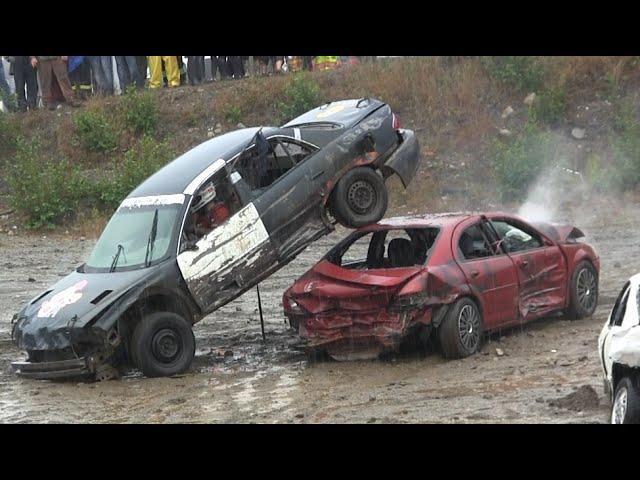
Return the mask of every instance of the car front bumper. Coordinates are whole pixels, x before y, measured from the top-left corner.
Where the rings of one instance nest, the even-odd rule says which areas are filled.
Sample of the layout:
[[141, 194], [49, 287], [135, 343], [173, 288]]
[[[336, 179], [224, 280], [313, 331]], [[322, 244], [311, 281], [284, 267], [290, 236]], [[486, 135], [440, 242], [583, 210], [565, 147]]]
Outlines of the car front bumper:
[[86, 357], [76, 358], [76, 359], [42, 362], [30, 362], [24, 361], [12, 362], [11, 365], [17, 375], [28, 378], [43, 379], [57, 379], [64, 378], [85, 377], [93, 374]]

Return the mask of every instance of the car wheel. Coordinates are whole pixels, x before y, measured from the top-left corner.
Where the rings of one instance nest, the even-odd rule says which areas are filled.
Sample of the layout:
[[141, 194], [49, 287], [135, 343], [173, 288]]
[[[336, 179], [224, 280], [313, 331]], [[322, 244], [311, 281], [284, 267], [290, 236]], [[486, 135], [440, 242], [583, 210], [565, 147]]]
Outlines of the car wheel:
[[611, 421], [612, 424], [636, 424], [640, 423], [640, 395], [634, 383], [630, 377], [623, 377], [619, 382], [616, 388], [612, 406]]
[[171, 312], [156, 312], [142, 319], [135, 328], [131, 343], [137, 365], [146, 377], [154, 377], [169, 376], [185, 372], [190, 366], [195, 354], [195, 338], [190, 324], [181, 316]]
[[332, 195], [332, 211], [337, 221], [349, 228], [356, 228], [379, 221], [384, 215], [387, 209], [388, 197], [386, 187], [382, 178], [376, 171], [368, 167], [357, 167], [347, 172], [338, 182]]
[[482, 330], [482, 317], [477, 305], [473, 300], [467, 297], [463, 297], [456, 302], [449, 310], [438, 329], [438, 339], [441, 347], [442, 353], [445, 358], [461, 358], [469, 356], [477, 352], [480, 346]]
[[596, 270], [590, 262], [585, 260], [579, 263], [574, 270], [571, 279], [569, 288], [570, 302], [567, 312], [568, 317], [574, 319], [578, 319], [593, 315], [596, 308], [598, 297], [598, 276]]

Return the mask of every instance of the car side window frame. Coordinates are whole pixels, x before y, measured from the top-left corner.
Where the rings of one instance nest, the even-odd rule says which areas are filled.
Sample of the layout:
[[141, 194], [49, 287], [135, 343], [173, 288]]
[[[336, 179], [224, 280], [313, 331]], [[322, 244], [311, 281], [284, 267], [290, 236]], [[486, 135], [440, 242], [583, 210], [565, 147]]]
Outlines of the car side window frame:
[[303, 164], [320, 150], [320, 147], [306, 141], [285, 135], [277, 134], [265, 138], [270, 142], [273, 139], [277, 139], [284, 143], [291, 143], [307, 149], [311, 150], [309, 154], [301, 161], [297, 163], [269, 185], [261, 189], [252, 187], [235, 165], [235, 163], [242, 154], [246, 154], [255, 149], [256, 145], [257, 144], [253, 143], [241, 152], [237, 154], [228, 161], [228, 164], [232, 165], [232, 173], [237, 173], [255, 198], [259, 196], [265, 191], [271, 188], [287, 176], [294, 169]]
[[[494, 249], [485, 231], [482, 227], [483, 222], [484, 221], [480, 220], [467, 227], [458, 235], [456, 245], [456, 256], [461, 263], [473, 261], [478, 261], [492, 258], [498, 255]], [[482, 257], [474, 258], [466, 258], [464, 254], [460, 248], [460, 241], [463, 234], [473, 227], [477, 227], [481, 234], [485, 244], [488, 248], [490, 255]]]
[[626, 311], [626, 306], [628, 302], [629, 298], [628, 298], [630, 291], [631, 287], [629, 281], [627, 281], [621, 290], [612, 309], [609, 320], [609, 326], [620, 326], [624, 318]]
[[[500, 217], [498, 218], [493, 218], [487, 219], [491, 226], [491, 227], [499, 237], [499, 247], [508, 254], [517, 254], [523, 252], [528, 252], [546, 248], [548, 245], [543, 236], [532, 228], [514, 219]], [[504, 245], [504, 237], [499, 232], [493, 222], [503, 222], [510, 226], [519, 230], [537, 240], [539, 246], [529, 248], [521, 250], [509, 251]]]

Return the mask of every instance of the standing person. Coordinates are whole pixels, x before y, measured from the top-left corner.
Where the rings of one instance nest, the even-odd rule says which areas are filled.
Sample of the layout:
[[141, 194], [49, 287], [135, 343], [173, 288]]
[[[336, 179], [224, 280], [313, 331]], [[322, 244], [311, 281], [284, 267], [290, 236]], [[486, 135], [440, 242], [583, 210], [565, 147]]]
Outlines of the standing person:
[[266, 76], [269, 63], [269, 58], [271, 57], [265, 56], [254, 56], [254, 60], [257, 62], [258, 66], [258, 73], [262, 76]]
[[57, 84], [60, 88], [62, 95], [68, 104], [73, 107], [78, 107], [81, 105], [75, 98], [72, 90], [67, 71], [67, 56], [30, 56], [30, 62], [33, 68], [37, 68], [37, 72], [39, 79], [42, 92], [43, 102], [48, 109], [55, 110], [56, 106], [53, 100], [53, 81], [57, 79]]
[[303, 68], [306, 70], [311, 71], [313, 67], [313, 65], [312, 61], [313, 57], [311, 56], [304, 56], [302, 57], [303, 61]]
[[114, 91], [112, 61], [111, 56], [87, 56], [92, 70], [97, 92], [102, 95], [113, 95]]
[[[18, 105], [18, 109], [23, 112], [35, 109], [37, 104], [38, 84], [36, 71], [31, 64], [28, 56], [14, 56], [5, 58], [11, 63], [13, 70]], [[25, 93], [25, 86], [26, 88], [26, 96]]]
[[279, 74], [283, 73], [283, 69], [282, 69], [284, 62], [284, 56], [278, 56], [276, 57], [272, 57], [274, 66], [274, 72], [275, 74]]
[[115, 56], [118, 78], [121, 91], [124, 93], [127, 87], [134, 85], [138, 88], [144, 88], [144, 81], [140, 73], [135, 56]]
[[146, 56], [136, 56], [136, 61], [138, 68], [138, 72], [140, 73], [141, 77], [142, 86], [144, 86], [147, 78], [148, 61]]
[[149, 88], [153, 89], [162, 87], [162, 65], [164, 64], [166, 70], [168, 83], [170, 88], [179, 87], [180, 85], [180, 75], [176, 56], [148, 56], [148, 62], [150, 73]]
[[244, 78], [244, 71], [242, 57], [238, 56], [229, 56], [228, 59], [228, 64], [230, 72], [230, 76], [235, 79]]
[[205, 76], [204, 56], [187, 56], [187, 74], [188, 80], [190, 85], [199, 85], [203, 83]]
[[68, 60], [68, 75], [73, 89], [76, 95], [77, 96], [84, 100], [92, 92], [91, 77], [91, 72], [89, 64], [85, 56], [70, 56]]
[[0, 58], [0, 98], [4, 104], [7, 109], [11, 109], [11, 90], [7, 80], [5, 76], [4, 66], [2, 61]]

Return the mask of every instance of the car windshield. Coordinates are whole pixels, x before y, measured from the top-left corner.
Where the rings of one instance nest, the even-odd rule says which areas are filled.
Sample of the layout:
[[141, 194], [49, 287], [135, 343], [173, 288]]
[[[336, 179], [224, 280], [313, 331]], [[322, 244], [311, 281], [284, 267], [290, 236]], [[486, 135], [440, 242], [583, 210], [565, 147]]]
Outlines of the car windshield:
[[171, 241], [176, 221], [184, 199], [184, 195], [168, 195], [162, 196], [127, 199], [122, 203], [107, 225], [94, 248], [85, 266], [85, 271], [112, 271], [142, 268], [165, 256]]

